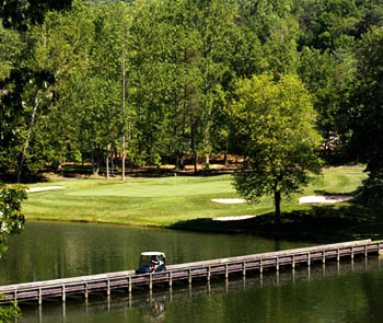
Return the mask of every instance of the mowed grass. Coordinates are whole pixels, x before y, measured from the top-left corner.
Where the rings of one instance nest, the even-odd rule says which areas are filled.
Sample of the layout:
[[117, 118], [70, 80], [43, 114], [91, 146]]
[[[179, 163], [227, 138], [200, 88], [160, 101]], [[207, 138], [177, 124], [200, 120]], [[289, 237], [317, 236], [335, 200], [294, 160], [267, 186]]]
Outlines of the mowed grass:
[[[25, 212], [27, 219], [55, 220], [66, 221], [84, 221], [110, 223], [118, 223], [139, 226], [152, 226], [165, 227], [174, 225], [178, 222], [201, 218], [210, 218], [226, 216], [255, 215], [260, 215], [271, 212], [273, 208], [273, 200], [268, 197], [262, 198], [259, 204], [238, 204], [230, 205], [211, 202], [215, 198], [234, 198], [239, 196], [233, 188], [231, 175], [219, 175], [221, 176], [197, 177], [185, 176], [153, 178], [127, 178], [125, 183], [118, 179], [107, 180], [99, 179], [63, 179], [31, 185], [30, 187], [39, 187], [53, 185], [62, 185], [66, 189], [31, 193], [24, 205]], [[352, 193], [361, 183], [366, 176], [363, 172], [364, 166], [344, 166], [346, 167], [327, 168], [323, 170], [323, 175], [313, 176], [310, 184], [302, 193], [294, 195], [290, 200], [283, 200], [282, 211], [288, 211], [304, 209], [309, 207], [298, 205], [298, 197], [306, 195], [311, 195], [316, 193], [347, 194]]]

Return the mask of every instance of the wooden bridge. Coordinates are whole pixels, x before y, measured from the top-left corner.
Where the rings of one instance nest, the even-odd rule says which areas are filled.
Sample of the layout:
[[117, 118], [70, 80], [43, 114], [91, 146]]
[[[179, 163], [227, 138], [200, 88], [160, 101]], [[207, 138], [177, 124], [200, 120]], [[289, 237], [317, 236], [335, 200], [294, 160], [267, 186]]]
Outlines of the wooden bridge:
[[265, 269], [273, 269], [277, 272], [282, 268], [294, 268], [298, 265], [305, 265], [309, 266], [313, 263], [321, 263], [325, 265], [327, 261], [341, 261], [342, 257], [353, 260], [355, 256], [365, 256], [383, 253], [383, 241], [373, 241], [369, 240], [364, 240], [332, 244], [251, 255], [187, 263], [167, 266], [167, 270], [163, 272], [142, 274], [135, 274], [134, 270], [69, 278], [17, 284], [4, 286], [0, 286], [0, 294], [4, 295], [3, 303], [31, 301], [35, 301], [42, 305], [43, 299], [52, 298], [59, 298], [65, 303], [67, 296], [83, 294], [86, 300], [92, 292], [105, 292], [109, 297], [113, 289], [126, 289], [130, 294], [135, 288], [144, 287], [151, 289], [156, 285], [172, 287], [174, 282], [185, 282], [191, 285], [194, 279], [205, 279], [209, 282], [212, 276], [229, 278], [229, 275], [238, 274], [245, 276], [249, 272], [257, 272], [262, 276]]

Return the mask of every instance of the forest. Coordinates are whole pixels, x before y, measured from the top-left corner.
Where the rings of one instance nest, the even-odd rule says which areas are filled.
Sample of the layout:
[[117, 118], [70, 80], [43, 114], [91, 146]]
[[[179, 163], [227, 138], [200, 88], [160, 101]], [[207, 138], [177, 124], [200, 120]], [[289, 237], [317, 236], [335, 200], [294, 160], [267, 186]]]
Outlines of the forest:
[[[65, 163], [88, 164], [93, 173], [125, 173], [125, 165], [136, 167], [173, 163], [176, 169], [183, 170], [186, 163], [194, 165], [197, 172], [197, 162], [207, 170], [212, 156], [247, 155], [249, 148], [243, 136], [247, 118], [236, 106], [247, 80], [257, 77], [282, 87], [286, 93], [298, 88], [304, 92], [305, 102], [315, 110], [315, 118], [310, 119], [322, 138], [317, 150], [327, 163], [366, 162], [369, 176], [365, 183], [366, 197], [370, 199], [383, 194], [383, 0], [160, 0], [110, 1], [2, 1], [0, 10], [0, 174], [12, 173], [19, 182], [30, 173], [45, 170], [60, 171]], [[259, 95], [267, 99], [272, 88], [267, 82], [259, 88]], [[275, 104], [271, 104], [268, 113], [273, 115]], [[260, 128], [254, 127], [254, 136]]]

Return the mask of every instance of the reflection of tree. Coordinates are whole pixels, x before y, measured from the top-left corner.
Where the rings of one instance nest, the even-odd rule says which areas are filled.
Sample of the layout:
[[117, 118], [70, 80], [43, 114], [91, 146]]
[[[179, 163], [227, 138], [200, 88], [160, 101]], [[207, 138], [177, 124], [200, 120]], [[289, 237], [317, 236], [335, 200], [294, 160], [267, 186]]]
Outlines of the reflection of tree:
[[[21, 186], [15, 186], [11, 185], [9, 186], [1, 186], [0, 189], [0, 257], [6, 252], [8, 244], [8, 239], [9, 235], [21, 232], [23, 229], [25, 220], [21, 208], [22, 201], [26, 199], [26, 190]], [[0, 322], [6, 322], [17, 319], [21, 314], [19, 309], [16, 304], [12, 304], [12, 305], [0, 307]], [[0, 302], [2, 298], [0, 294]]]

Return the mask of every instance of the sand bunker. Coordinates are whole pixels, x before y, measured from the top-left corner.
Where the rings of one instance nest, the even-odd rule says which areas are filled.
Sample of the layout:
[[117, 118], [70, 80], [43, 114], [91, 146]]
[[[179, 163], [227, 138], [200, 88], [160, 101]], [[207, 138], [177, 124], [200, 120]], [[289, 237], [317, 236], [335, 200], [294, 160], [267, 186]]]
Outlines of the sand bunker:
[[246, 203], [246, 200], [242, 198], [223, 198], [221, 199], [212, 199], [212, 201], [216, 203], [227, 204], [242, 204]]
[[350, 196], [342, 195], [344, 196], [338, 195], [329, 195], [323, 196], [325, 195], [321, 195], [317, 196], [307, 196], [299, 198], [299, 204], [332, 204], [347, 201], [351, 199], [353, 198]]
[[236, 221], [250, 219], [256, 217], [253, 215], [246, 215], [242, 216], [232, 216], [222, 217], [214, 218], [211, 220], [216, 221]]
[[28, 193], [40, 192], [50, 190], [54, 190], [63, 189], [66, 187], [62, 186], [46, 186], [44, 187], [36, 187], [28, 189], [27, 190]]

